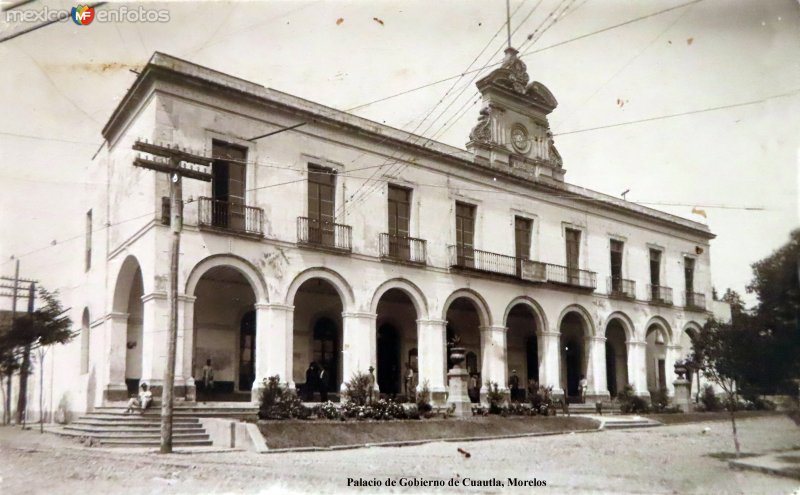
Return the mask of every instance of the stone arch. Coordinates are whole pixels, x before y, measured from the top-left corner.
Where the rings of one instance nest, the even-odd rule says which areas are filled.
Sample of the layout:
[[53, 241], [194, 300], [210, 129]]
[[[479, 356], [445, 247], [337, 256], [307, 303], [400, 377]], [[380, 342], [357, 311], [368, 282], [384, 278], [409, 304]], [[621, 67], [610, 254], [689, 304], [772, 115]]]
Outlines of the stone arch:
[[696, 334], [700, 332], [702, 328], [702, 325], [695, 321], [688, 321], [684, 326], [682, 332], [691, 335], [690, 331]]
[[294, 304], [295, 297], [299, 289], [306, 281], [317, 278], [327, 281], [335, 288], [342, 302], [344, 312], [350, 312], [355, 310], [355, 299], [352, 288], [346, 280], [338, 273], [330, 269], [323, 267], [313, 267], [300, 272], [294, 279], [289, 286], [285, 300], [285, 304], [290, 306]]
[[664, 338], [667, 345], [671, 344], [673, 340], [672, 337], [672, 331], [670, 326], [668, 322], [663, 317], [659, 316], [653, 316], [646, 324], [644, 327], [644, 337], [646, 338], [649, 331], [651, 327], [655, 325], [659, 330]]
[[446, 320], [448, 311], [451, 305], [455, 300], [463, 297], [471, 301], [474, 305], [480, 319], [481, 327], [487, 327], [491, 325], [493, 321], [489, 307], [484, 298], [474, 290], [464, 288], [466, 289], [459, 289], [450, 294], [442, 308], [441, 320]]
[[203, 276], [210, 270], [218, 267], [233, 268], [242, 274], [249, 283], [256, 296], [256, 303], [264, 303], [268, 302], [268, 292], [265, 283], [261, 274], [256, 267], [244, 259], [235, 255], [227, 254], [211, 255], [195, 265], [186, 281], [185, 294], [190, 296], [194, 295], [198, 284]]
[[635, 336], [635, 326], [631, 318], [625, 313], [621, 311], [615, 311], [609, 315], [605, 322], [604, 331], [613, 320], [618, 320], [621, 324], [621, 326], [625, 333], [626, 339], [629, 342], [634, 340]]
[[376, 314], [381, 297], [388, 291], [392, 289], [398, 289], [405, 293], [413, 303], [417, 314], [417, 319], [425, 319], [429, 318], [428, 304], [423, 292], [419, 287], [409, 280], [402, 278], [394, 278], [384, 282], [375, 290], [370, 307], [370, 312]]
[[572, 304], [563, 309], [558, 319], [558, 328], [559, 332], [564, 319], [569, 313], [577, 313], [584, 321], [585, 325], [584, 329], [587, 334], [587, 337], [596, 335], [596, 330], [593, 318], [592, 318], [590, 313], [582, 306], [578, 304]]
[[[127, 313], [130, 294], [137, 271], [141, 273], [141, 266], [137, 258], [133, 255], [128, 255], [123, 262], [118, 272], [112, 302], [112, 311], [118, 313]], [[144, 278], [142, 273], [142, 278], [144, 283]]]
[[509, 314], [514, 307], [520, 304], [524, 305], [530, 308], [532, 312], [537, 319], [537, 329], [541, 332], [545, 331], [549, 328], [545, 313], [542, 307], [533, 298], [526, 296], [519, 296], [511, 301], [507, 306], [504, 312], [503, 320], [503, 325], [506, 326]]

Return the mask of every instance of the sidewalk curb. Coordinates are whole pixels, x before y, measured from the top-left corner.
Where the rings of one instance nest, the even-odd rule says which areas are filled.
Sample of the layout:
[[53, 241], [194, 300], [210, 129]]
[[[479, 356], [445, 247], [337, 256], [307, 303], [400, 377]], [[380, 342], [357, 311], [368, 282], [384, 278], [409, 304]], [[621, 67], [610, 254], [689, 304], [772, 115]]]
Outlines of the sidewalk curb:
[[603, 431], [599, 424], [597, 429], [568, 430], [549, 432], [541, 432], [501, 435], [466, 437], [438, 438], [415, 440], [382, 442], [359, 444], [337, 445], [326, 447], [296, 447], [290, 448], [270, 449], [260, 453], [273, 454], [307, 452], [326, 452], [376, 447], [399, 447], [420, 445], [429, 443], [446, 442], [450, 443], [455, 442], [470, 442], [521, 438], [550, 436], [585, 433], [595, 433]]

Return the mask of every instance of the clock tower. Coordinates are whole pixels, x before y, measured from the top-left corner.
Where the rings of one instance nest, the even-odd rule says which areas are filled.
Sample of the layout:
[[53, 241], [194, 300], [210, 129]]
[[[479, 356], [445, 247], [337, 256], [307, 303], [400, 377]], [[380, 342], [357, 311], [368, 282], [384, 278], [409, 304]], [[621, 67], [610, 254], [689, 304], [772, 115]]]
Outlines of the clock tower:
[[564, 171], [561, 158], [554, 144], [547, 117], [557, 106], [557, 101], [549, 90], [539, 82], [529, 82], [526, 66], [514, 48], [505, 49], [505, 57], [500, 67], [481, 79], [476, 84], [482, 96], [483, 104], [478, 121], [470, 133], [467, 149], [474, 153], [477, 161], [495, 168], [512, 168], [531, 174], [532, 178], [563, 181]]

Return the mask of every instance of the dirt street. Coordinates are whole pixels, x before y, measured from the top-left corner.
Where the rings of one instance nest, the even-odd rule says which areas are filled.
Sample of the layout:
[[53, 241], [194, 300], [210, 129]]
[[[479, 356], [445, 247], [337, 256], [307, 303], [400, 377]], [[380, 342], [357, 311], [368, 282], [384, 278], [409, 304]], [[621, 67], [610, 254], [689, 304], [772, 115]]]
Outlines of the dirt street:
[[[375, 448], [328, 452], [257, 455], [246, 452], [158, 455], [154, 453], [84, 448], [69, 440], [8, 427], [0, 428], [0, 490], [1, 494], [66, 493], [184, 494], [251, 493], [421, 493], [440, 492], [467, 493], [678, 493], [682, 494], [763, 493], [788, 494], [800, 489], [800, 482], [756, 473], [731, 471], [720, 458], [733, 451], [729, 422], [708, 422], [644, 429], [478, 442], [440, 443], [398, 448]], [[783, 416], [741, 420], [740, 429], [743, 452], [756, 453], [800, 447], [800, 429]], [[419, 486], [444, 481], [445, 487]], [[387, 478], [398, 484], [387, 488]], [[458, 486], [446, 486], [451, 478]]]

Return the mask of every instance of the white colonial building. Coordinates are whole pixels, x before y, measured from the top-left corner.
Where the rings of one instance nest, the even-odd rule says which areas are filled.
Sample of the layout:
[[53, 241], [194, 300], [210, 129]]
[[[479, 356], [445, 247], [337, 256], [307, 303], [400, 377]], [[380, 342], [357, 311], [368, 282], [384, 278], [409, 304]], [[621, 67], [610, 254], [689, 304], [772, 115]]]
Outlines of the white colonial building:
[[86, 201], [87, 236], [84, 283], [72, 305], [83, 328], [79, 339], [55, 366], [65, 378], [53, 378], [51, 404], [68, 401], [76, 412], [125, 397], [143, 381], [160, 388], [166, 363], [170, 232], [167, 175], [133, 166], [137, 139], [178, 146], [214, 157], [212, 183], [184, 180], [184, 223], [180, 255], [177, 395], [184, 398], [209, 358], [215, 371], [215, 393], [224, 398], [253, 397], [265, 377], [276, 375], [290, 387], [302, 389], [310, 362], [326, 367], [332, 392], [355, 373], [374, 366], [381, 393], [404, 393], [404, 378], [411, 368], [417, 388], [426, 383], [438, 402], [446, 397], [447, 340], [457, 335], [468, 352], [466, 365], [485, 391], [487, 381], [506, 387], [513, 369], [524, 386], [530, 379], [569, 396], [577, 395], [580, 378], [587, 378], [589, 396], [609, 397], [630, 383], [641, 396], [656, 388], [672, 389], [674, 362], [689, 351], [688, 333], [700, 327], [711, 312], [710, 240], [714, 237], [705, 225], [569, 184], [547, 121], [557, 102], [546, 86], [528, 80], [524, 63], [508, 48], [504, 64], [477, 83], [484, 104], [465, 151], [156, 52], [102, 129], [107, 146], [88, 167], [89, 181], [101, 184]]

